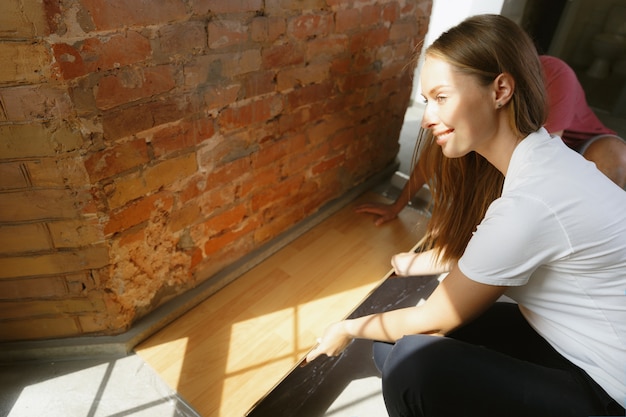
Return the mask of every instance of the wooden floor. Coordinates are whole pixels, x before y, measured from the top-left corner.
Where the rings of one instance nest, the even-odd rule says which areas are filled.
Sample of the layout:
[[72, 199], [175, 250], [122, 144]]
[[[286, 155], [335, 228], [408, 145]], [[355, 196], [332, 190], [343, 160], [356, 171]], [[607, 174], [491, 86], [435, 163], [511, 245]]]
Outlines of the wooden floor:
[[379, 227], [374, 225], [370, 216], [354, 213], [354, 206], [362, 201], [385, 200], [377, 194], [367, 193], [303, 235], [137, 347], [135, 352], [155, 369], [157, 373], [204, 417], [240, 417], [300, 361], [329, 323], [346, 317], [390, 272], [390, 257], [397, 252], [409, 251], [423, 234], [426, 218], [413, 209], [405, 208], [397, 220]]

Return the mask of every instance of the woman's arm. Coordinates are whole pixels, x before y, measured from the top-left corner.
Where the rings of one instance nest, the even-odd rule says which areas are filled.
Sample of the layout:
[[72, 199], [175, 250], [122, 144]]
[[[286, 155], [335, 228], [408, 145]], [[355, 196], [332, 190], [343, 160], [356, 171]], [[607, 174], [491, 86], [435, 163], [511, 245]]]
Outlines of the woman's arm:
[[310, 362], [322, 354], [333, 356], [340, 354], [353, 339], [358, 338], [394, 342], [406, 335], [417, 334], [423, 334], [444, 335], [480, 315], [502, 295], [507, 287], [493, 286], [476, 282], [468, 278], [455, 266], [445, 279], [441, 282], [430, 297], [421, 306], [405, 308], [343, 321], [334, 324], [328, 327], [316, 347], [310, 351], [306, 358], [306, 362]]
[[391, 260], [391, 263], [395, 273], [400, 276], [419, 276], [440, 274], [451, 271], [456, 264], [451, 262], [445, 263], [441, 262], [434, 249], [422, 252], [412, 252], [400, 253], [393, 256]]

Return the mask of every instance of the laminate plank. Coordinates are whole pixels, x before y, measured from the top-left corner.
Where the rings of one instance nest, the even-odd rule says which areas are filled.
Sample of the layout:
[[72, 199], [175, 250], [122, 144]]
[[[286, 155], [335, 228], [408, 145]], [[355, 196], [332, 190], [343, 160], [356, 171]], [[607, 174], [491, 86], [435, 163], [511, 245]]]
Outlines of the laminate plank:
[[409, 208], [402, 211], [397, 220], [379, 227], [374, 225], [370, 216], [354, 213], [354, 207], [364, 201], [387, 201], [377, 194], [367, 193], [337, 212], [140, 344], [135, 350], [159, 375], [204, 417], [225, 417], [242, 416], [258, 399], [262, 397], [298, 363], [329, 323], [344, 318], [377, 286], [390, 270], [390, 258], [394, 253], [411, 250], [422, 235], [427, 219], [418, 212]]

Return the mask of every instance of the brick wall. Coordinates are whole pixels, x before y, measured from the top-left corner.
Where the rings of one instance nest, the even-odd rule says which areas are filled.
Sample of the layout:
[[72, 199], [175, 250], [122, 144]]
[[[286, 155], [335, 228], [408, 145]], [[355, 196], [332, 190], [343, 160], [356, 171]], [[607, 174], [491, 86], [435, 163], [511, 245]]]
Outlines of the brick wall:
[[203, 282], [228, 265], [283, 232], [391, 163], [398, 151], [398, 137], [410, 93], [414, 53], [427, 28], [432, 0], [46, 0], [5, 0], [0, 3], [0, 155], [0, 340], [27, 340], [121, 333], [129, 329], [132, 323], [161, 304]]

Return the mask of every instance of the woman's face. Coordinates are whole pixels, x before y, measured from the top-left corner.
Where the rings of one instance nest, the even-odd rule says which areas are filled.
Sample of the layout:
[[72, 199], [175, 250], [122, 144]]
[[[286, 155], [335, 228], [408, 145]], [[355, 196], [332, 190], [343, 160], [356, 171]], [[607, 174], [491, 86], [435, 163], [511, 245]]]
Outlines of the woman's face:
[[473, 150], [484, 155], [483, 151], [487, 151], [498, 130], [498, 122], [494, 91], [488, 87], [480, 86], [475, 77], [455, 71], [453, 67], [444, 60], [431, 56], [427, 56], [421, 74], [421, 84], [426, 106], [421, 127], [431, 130], [446, 157], [453, 158], [463, 156]]

